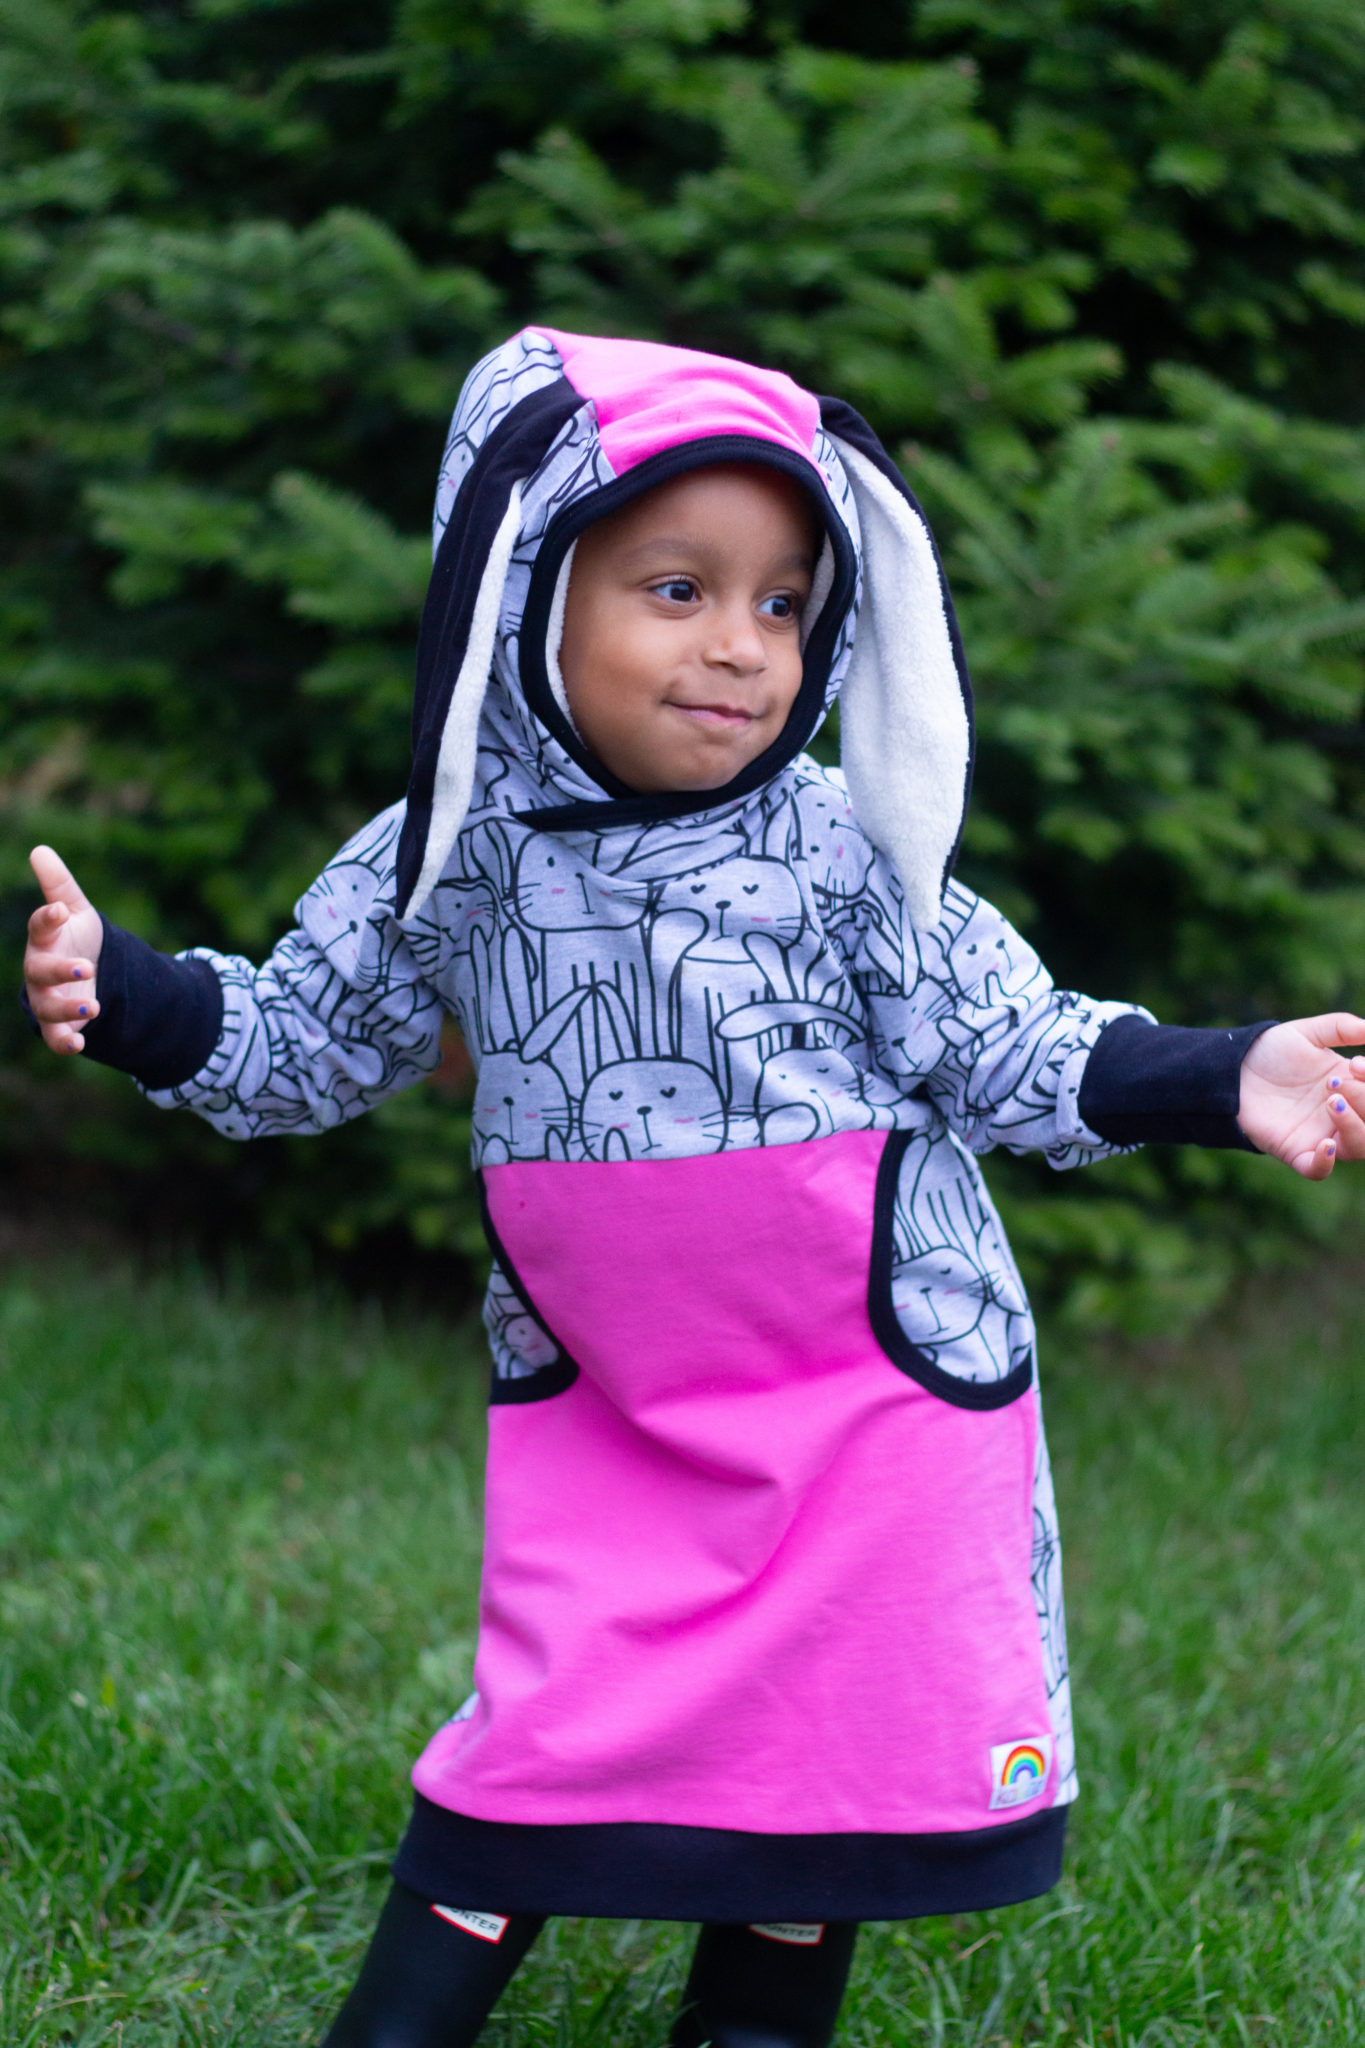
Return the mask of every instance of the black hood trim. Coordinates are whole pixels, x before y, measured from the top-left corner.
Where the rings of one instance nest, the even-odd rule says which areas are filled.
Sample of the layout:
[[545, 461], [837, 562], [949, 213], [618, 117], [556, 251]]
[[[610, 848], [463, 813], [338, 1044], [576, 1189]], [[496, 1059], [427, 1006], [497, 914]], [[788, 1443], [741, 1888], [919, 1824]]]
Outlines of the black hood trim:
[[456, 495], [436, 556], [419, 630], [412, 730], [412, 761], [407, 794], [407, 808], [396, 857], [397, 899], [402, 915], [421, 874], [431, 821], [436, 768], [451, 702], [493, 539], [507, 510], [513, 487], [536, 473], [564, 426], [585, 406], [583, 397], [564, 377], [528, 395], [510, 409], [481, 446]]
[[[818, 472], [810, 461], [759, 437], [726, 435], [705, 438], [661, 451], [609, 485], [564, 507], [546, 530], [533, 569], [520, 640], [521, 685], [530, 710], [570, 757], [607, 792], [604, 802], [586, 799], [516, 812], [517, 820], [541, 832], [631, 826], [716, 810], [759, 789], [801, 752], [821, 719], [835, 646], [856, 589], [857, 563], [850, 537], [835, 513]], [[550, 687], [546, 659], [549, 625], [559, 571], [567, 551], [584, 529], [655, 486], [696, 469], [734, 462], [759, 463], [793, 477], [807, 492], [829, 536], [834, 556], [832, 588], [805, 644], [802, 683], [783, 730], [766, 750], [722, 787], [700, 791], [641, 793], [618, 780], [583, 744], [563, 714]]]

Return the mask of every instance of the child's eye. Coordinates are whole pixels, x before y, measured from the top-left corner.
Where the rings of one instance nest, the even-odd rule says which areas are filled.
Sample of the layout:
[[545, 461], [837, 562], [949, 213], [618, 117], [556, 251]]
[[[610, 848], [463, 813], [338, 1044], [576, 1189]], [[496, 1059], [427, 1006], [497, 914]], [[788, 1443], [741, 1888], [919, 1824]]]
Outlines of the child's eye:
[[697, 586], [693, 580], [684, 576], [671, 576], [652, 586], [654, 592], [663, 596], [673, 603], [688, 603], [694, 601], [698, 594]]
[[777, 593], [763, 600], [759, 608], [764, 615], [777, 620], [787, 620], [797, 617], [797, 601], [791, 593]]

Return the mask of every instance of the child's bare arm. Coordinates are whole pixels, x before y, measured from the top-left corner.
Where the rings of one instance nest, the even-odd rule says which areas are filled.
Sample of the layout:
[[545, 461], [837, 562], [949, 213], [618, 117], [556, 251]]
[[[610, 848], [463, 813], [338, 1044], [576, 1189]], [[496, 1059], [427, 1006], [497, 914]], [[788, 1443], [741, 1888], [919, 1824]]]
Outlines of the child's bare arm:
[[23, 973], [28, 1004], [49, 1049], [61, 1055], [78, 1054], [84, 1050], [83, 1027], [99, 1014], [95, 982], [103, 938], [103, 922], [60, 857], [50, 846], [35, 847], [29, 859], [46, 901], [30, 917]]

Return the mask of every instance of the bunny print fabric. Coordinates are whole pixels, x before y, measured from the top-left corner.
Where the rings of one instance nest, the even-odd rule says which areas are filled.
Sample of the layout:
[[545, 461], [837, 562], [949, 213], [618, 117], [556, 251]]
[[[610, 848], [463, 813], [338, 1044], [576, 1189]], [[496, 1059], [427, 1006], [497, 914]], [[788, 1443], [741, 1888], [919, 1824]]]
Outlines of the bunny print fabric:
[[[421, 1891], [476, 1908], [758, 1919], [883, 1917], [1005, 1903], [1054, 1881], [1074, 1776], [1055, 1511], [1040, 1420], [1029, 1305], [975, 1157], [1001, 1145], [1071, 1168], [1110, 1150], [1078, 1108], [1087, 1060], [1110, 1022], [1144, 1012], [1056, 990], [1030, 946], [986, 903], [948, 879], [970, 769], [970, 700], [945, 587], [923, 594], [933, 549], [917, 507], [863, 423], [772, 373], [650, 344], [602, 342], [535, 328], [488, 357], [466, 384], [442, 466], [409, 798], [360, 831], [298, 905], [298, 926], [263, 967], [205, 951], [224, 988], [223, 1030], [205, 1067], [155, 1100], [192, 1107], [231, 1137], [323, 1129], [378, 1104], [436, 1066], [443, 1015], [456, 1015], [478, 1068], [472, 1127], [495, 1263], [484, 1314], [495, 1359], [478, 1691], [418, 1761], [417, 1813], [397, 1869]], [[803, 482], [828, 536], [804, 631], [805, 675], [779, 759], [694, 798], [643, 798], [611, 784], [572, 729], [556, 645], [574, 539], [588, 518], [690, 465], [766, 461]], [[873, 841], [841, 776], [802, 750], [847, 679], [847, 724], [922, 735], [904, 778], [873, 810], [913, 820]], [[892, 633], [899, 588], [919, 593]]]

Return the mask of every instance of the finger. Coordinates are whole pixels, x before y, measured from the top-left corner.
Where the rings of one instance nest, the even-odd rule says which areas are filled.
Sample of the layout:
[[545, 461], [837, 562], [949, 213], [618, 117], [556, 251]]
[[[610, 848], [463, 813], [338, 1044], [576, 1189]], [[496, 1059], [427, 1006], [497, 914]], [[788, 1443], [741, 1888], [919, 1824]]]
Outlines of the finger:
[[1365, 1122], [1357, 1105], [1346, 1104], [1339, 1113], [1333, 1113], [1333, 1124], [1328, 1136], [1334, 1141], [1337, 1160], [1353, 1160], [1365, 1157]]
[[60, 954], [29, 949], [24, 956], [24, 980], [30, 987], [51, 988], [70, 983], [82, 985], [87, 995], [95, 976], [94, 965], [88, 960], [76, 959]]
[[1365, 1044], [1365, 1019], [1346, 1013], [1327, 1013], [1316, 1017], [1293, 1020], [1293, 1027], [1321, 1049], [1333, 1049], [1343, 1046]]
[[1330, 1176], [1336, 1161], [1337, 1144], [1335, 1139], [1325, 1138], [1311, 1151], [1302, 1152], [1290, 1162], [1295, 1172], [1305, 1179], [1321, 1182]]
[[29, 985], [29, 1006], [35, 1018], [41, 1023], [71, 1023], [78, 1029], [98, 1016], [101, 1007], [90, 992], [64, 986], [59, 990], [36, 989]]
[[1339, 1057], [1324, 1063], [1325, 1070], [1321, 1083], [1328, 1112], [1335, 1119], [1348, 1108], [1359, 1114], [1365, 1114], [1365, 1062], [1357, 1058], [1344, 1060]]
[[[1323, 1081], [1319, 1106], [1309, 1106], [1286, 1141], [1296, 1157], [1307, 1139], [1312, 1138], [1315, 1144], [1325, 1137], [1336, 1139], [1339, 1158], [1365, 1157], [1365, 1083], [1358, 1079], [1347, 1061], [1329, 1065]], [[1311, 1105], [1311, 1093], [1306, 1100]]]
[[83, 1052], [85, 1043], [83, 1035], [72, 1026], [48, 1024], [43, 1027], [42, 1034], [45, 1043], [50, 1050], [61, 1055], [71, 1055]]
[[1353, 1113], [1358, 1116], [1365, 1111], [1365, 1086], [1342, 1068], [1330, 1075], [1325, 1082], [1327, 1112], [1333, 1123], [1339, 1123]]
[[86, 898], [68, 867], [52, 847], [41, 845], [31, 851], [30, 864], [48, 903], [63, 903], [72, 911], [86, 907]]
[[45, 902], [31, 914], [28, 924], [30, 939], [33, 943], [50, 945], [57, 939], [63, 927], [70, 921], [71, 909], [62, 902], [51, 903]]

